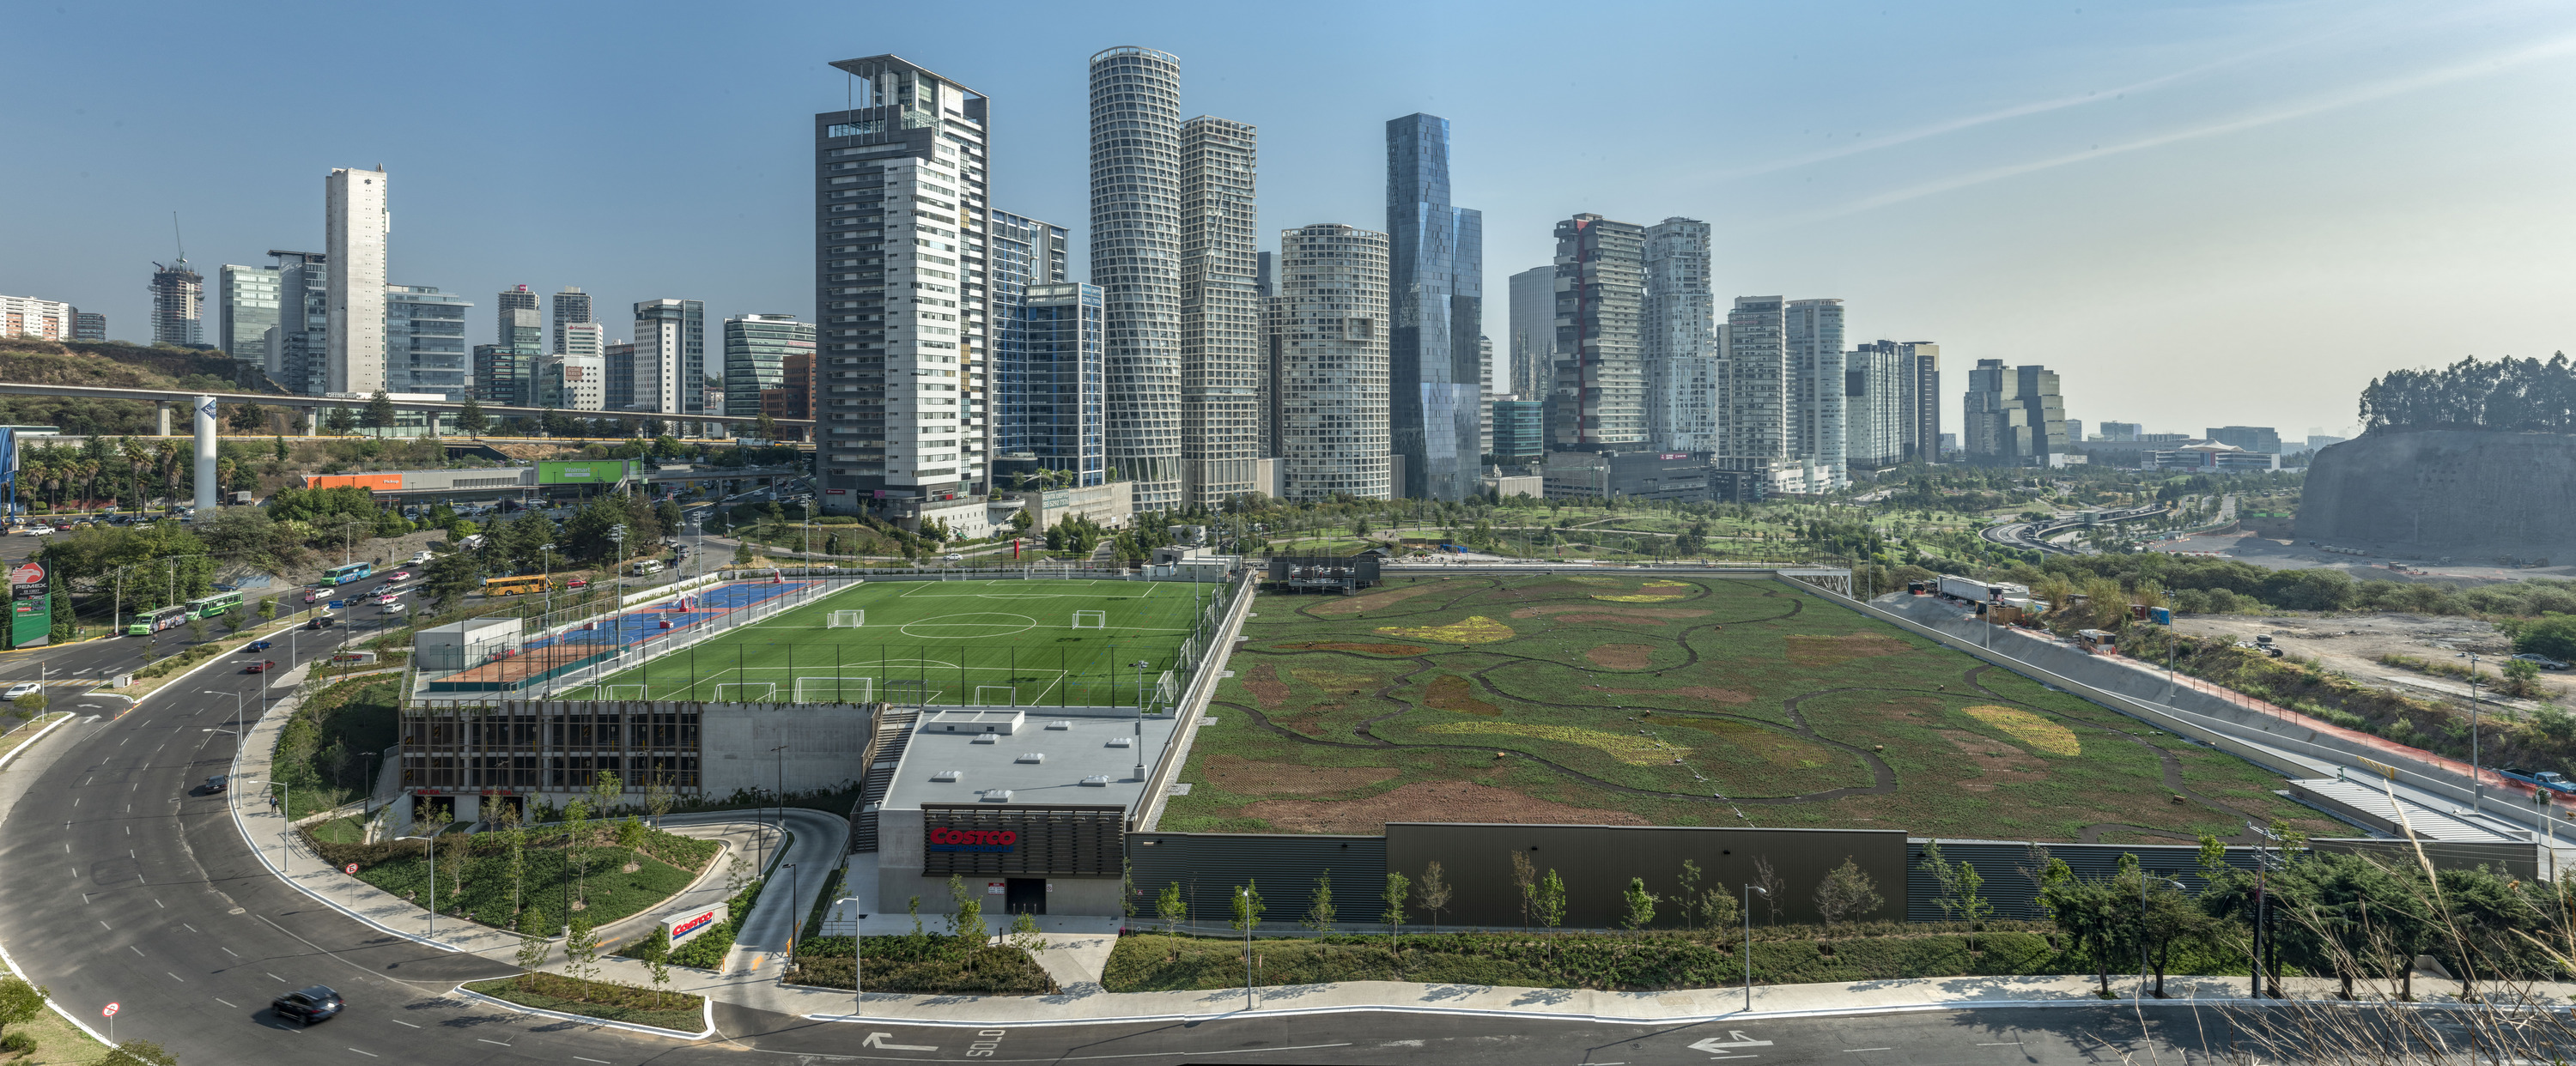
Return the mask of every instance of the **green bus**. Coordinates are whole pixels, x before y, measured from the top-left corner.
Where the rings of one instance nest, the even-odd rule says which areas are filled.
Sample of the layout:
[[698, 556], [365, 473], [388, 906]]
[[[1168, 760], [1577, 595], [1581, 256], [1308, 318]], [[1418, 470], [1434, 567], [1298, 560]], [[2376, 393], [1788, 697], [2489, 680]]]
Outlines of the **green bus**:
[[186, 602], [187, 617], [192, 620], [219, 616], [242, 607], [242, 595], [237, 591], [228, 591]]
[[191, 617], [185, 605], [172, 605], [145, 612], [137, 612], [127, 630], [128, 635], [145, 636], [183, 624]]

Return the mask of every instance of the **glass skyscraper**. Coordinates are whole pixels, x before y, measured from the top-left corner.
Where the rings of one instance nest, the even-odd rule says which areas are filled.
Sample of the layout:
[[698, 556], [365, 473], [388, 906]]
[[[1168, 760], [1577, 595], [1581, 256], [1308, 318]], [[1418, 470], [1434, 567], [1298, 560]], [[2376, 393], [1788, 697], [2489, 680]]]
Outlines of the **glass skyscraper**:
[[268, 330], [279, 323], [280, 274], [278, 269], [225, 264], [219, 268], [219, 346], [235, 360], [248, 363], [264, 363]]
[[1387, 122], [1388, 175], [1387, 194], [1391, 328], [1389, 343], [1390, 448], [1403, 461], [1403, 484], [1389, 486], [1395, 497], [1458, 500], [1481, 490], [1480, 461], [1481, 212], [1451, 205], [1448, 168], [1449, 124], [1446, 119], [1419, 113]]
[[1103, 300], [1101, 288], [1089, 285], [1057, 282], [1027, 285], [1002, 324], [1007, 343], [996, 352], [995, 369], [997, 472], [1005, 461], [1071, 475], [1052, 484], [1069, 487], [1097, 486], [1107, 481]]
[[382, 387], [390, 392], [437, 393], [457, 402], [470, 397], [470, 385], [465, 320], [472, 303], [459, 295], [442, 293], [435, 287], [385, 285], [383, 300], [383, 364], [386, 369]]
[[723, 324], [725, 402], [721, 415], [755, 418], [763, 411], [762, 391], [787, 388], [784, 360], [795, 355], [812, 356], [816, 348], [816, 326], [783, 314], [751, 314], [726, 318]]

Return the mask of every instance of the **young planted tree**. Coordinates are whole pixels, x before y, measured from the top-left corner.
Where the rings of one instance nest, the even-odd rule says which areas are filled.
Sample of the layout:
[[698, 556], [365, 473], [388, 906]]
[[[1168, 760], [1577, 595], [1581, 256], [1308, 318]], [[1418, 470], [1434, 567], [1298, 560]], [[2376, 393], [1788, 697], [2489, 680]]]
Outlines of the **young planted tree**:
[[1973, 866], [1963, 862], [1954, 863], [1947, 860], [1935, 840], [1927, 843], [1924, 856], [1919, 868], [1931, 874], [1940, 889], [1934, 902], [1950, 920], [1966, 923], [1970, 932], [1967, 945], [1971, 951], [1976, 950], [1975, 932], [1981, 930], [1983, 922], [1991, 918], [1995, 910], [1993, 902], [1982, 894], [1983, 877]]
[[1401, 973], [1400, 930], [1406, 916], [1404, 909], [1409, 887], [1409, 880], [1399, 872], [1389, 871], [1380, 897], [1384, 905], [1383, 920], [1390, 928], [1390, 955], [1395, 960], [1399, 978]]
[[503, 803], [493, 819], [504, 844], [506, 868], [512, 884], [513, 915], [521, 914], [524, 877], [526, 870], [526, 848], [528, 833], [515, 804]]
[[956, 908], [950, 916], [950, 937], [956, 949], [962, 952], [967, 972], [973, 972], [975, 958], [989, 938], [989, 930], [983, 920], [981, 895], [973, 892], [961, 876], [952, 874], [948, 888]]
[[1245, 884], [1237, 887], [1231, 898], [1233, 915], [1229, 925], [1234, 929], [1248, 931], [1255, 929], [1266, 906], [1255, 881], [1249, 881]]
[[[439, 869], [450, 879], [450, 900], [462, 900], [461, 876], [469, 856], [472, 834], [458, 833], [440, 837], [437, 844]], [[461, 912], [462, 908], [461, 901], [457, 906]]]
[[577, 883], [573, 906], [576, 911], [586, 907], [586, 873], [588, 862], [588, 851], [583, 845], [586, 839], [590, 808], [587, 802], [573, 799], [564, 806], [562, 818], [566, 844], [566, 860], [576, 874]]
[[1337, 911], [1332, 901], [1332, 890], [1329, 868], [1317, 878], [1310, 908], [1299, 924], [1320, 934], [1332, 933]]
[[1761, 856], [1754, 859], [1755, 877], [1752, 883], [1763, 890], [1763, 898], [1766, 905], [1768, 921], [1773, 924], [1779, 923], [1786, 887], [1785, 879], [1777, 874], [1767, 856]]
[[1510, 853], [1513, 882], [1517, 892], [1519, 907], [1525, 930], [1530, 926], [1533, 910], [1533, 897], [1537, 882], [1536, 871], [1532, 862], [1523, 851], [1515, 850]]
[[669, 980], [669, 926], [657, 924], [654, 931], [635, 947], [635, 957], [646, 965], [655, 991], [655, 1003], [657, 1008], [662, 1004], [664, 989]]
[[1183, 896], [1179, 882], [1170, 882], [1159, 895], [1157, 901], [1157, 916], [1166, 925], [1166, 934], [1173, 942], [1172, 950], [1176, 958], [1177, 946], [1177, 926], [1187, 918], [1187, 904]]
[[1048, 941], [1032, 914], [1024, 911], [1015, 915], [1012, 926], [1007, 938], [1011, 946], [1027, 954], [1033, 959], [1048, 947]]
[[1416, 897], [1425, 911], [1431, 915], [1436, 935], [1438, 913], [1449, 905], [1453, 894], [1453, 887], [1444, 880], [1442, 864], [1435, 860], [1428, 864], [1422, 877], [1415, 887]]
[[2079, 948], [2087, 952], [2096, 965], [2100, 997], [2112, 998], [2107, 973], [2111, 960], [2121, 945], [2135, 907], [2134, 900], [2125, 900], [2112, 879], [2078, 877], [2059, 859], [2044, 874], [2040, 899], [2059, 928]]
[[1692, 860], [1685, 859], [1682, 865], [1682, 871], [1678, 878], [1677, 910], [1684, 922], [1686, 933], [1696, 931], [1696, 913], [1699, 909], [1700, 885], [1704, 875], [1702, 869]]
[[1566, 889], [1560, 876], [1551, 867], [1537, 884], [1531, 894], [1532, 908], [1544, 929], [1549, 930], [1553, 958], [1554, 929], [1563, 922], [1567, 909]]
[[631, 873], [640, 870], [640, 847], [648, 838], [649, 832], [639, 817], [631, 815], [620, 823], [616, 831], [616, 845], [630, 849], [630, 858], [623, 871]]
[[1641, 932], [1650, 927], [1655, 917], [1658, 898], [1648, 890], [1641, 877], [1632, 877], [1629, 885], [1622, 893], [1624, 907], [1621, 924], [1632, 932]]
[[657, 771], [647, 776], [644, 786], [646, 811], [652, 816], [652, 828], [660, 829], [664, 819], [676, 804], [676, 791], [671, 785], [668, 773]]
[[623, 797], [625, 784], [616, 772], [603, 771], [596, 774], [589, 790], [592, 811], [599, 817], [606, 818]]
[[515, 959], [523, 971], [521, 985], [522, 989], [530, 988], [529, 981], [535, 972], [542, 968], [552, 951], [552, 946], [546, 934], [545, 924], [538, 911], [523, 911], [518, 917], [517, 928], [520, 938]]
[[581, 997], [587, 999], [587, 984], [596, 976], [598, 953], [602, 942], [587, 914], [573, 916], [565, 943], [567, 974], [582, 982]]

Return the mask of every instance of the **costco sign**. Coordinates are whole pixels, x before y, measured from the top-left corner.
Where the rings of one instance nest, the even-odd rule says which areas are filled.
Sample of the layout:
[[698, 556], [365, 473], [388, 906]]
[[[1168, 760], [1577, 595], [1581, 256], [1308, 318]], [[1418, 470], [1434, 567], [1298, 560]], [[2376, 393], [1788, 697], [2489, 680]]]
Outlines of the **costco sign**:
[[962, 830], [943, 827], [928, 830], [927, 849], [931, 851], [1008, 853], [1014, 851], [1019, 834], [1012, 830]]
[[669, 928], [669, 942], [673, 946], [716, 923], [724, 912], [722, 904], [678, 913], [666, 916], [663, 923]]

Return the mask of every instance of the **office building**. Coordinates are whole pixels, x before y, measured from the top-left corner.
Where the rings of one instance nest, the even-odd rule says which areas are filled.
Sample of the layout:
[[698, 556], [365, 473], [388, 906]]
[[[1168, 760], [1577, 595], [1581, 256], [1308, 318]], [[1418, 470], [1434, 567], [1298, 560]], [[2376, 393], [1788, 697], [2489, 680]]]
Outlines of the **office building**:
[[2239, 426], [2225, 426], [2206, 429], [2205, 437], [2212, 441], [2233, 446], [2245, 451], [2277, 455], [2282, 453], [2281, 439], [2275, 427]]
[[633, 410], [636, 404], [636, 355], [638, 346], [630, 341], [607, 345], [603, 350], [601, 363], [602, 373], [601, 402], [597, 410], [618, 411]]
[[498, 293], [495, 344], [507, 346], [534, 346], [540, 354], [545, 354], [545, 329], [539, 311], [538, 296], [523, 283]]
[[1104, 298], [1099, 286], [1058, 282], [1028, 285], [1004, 328], [1013, 342], [995, 363], [996, 481], [1018, 489], [1033, 481], [1056, 487], [1086, 487], [1106, 484], [1109, 463], [1107, 450]]
[[553, 332], [550, 354], [557, 355], [569, 354], [568, 328], [573, 326], [594, 323], [591, 297], [578, 287], [567, 287], [552, 296], [551, 305]]
[[1778, 296], [1736, 297], [1719, 338], [1723, 409], [1719, 422], [1718, 466], [1738, 471], [1766, 471], [1772, 461], [1789, 457], [1788, 373], [1784, 347], [1786, 328], [1783, 298]]
[[1449, 160], [1450, 126], [1446, 118], [1416, 113], [1387, 122], [1387, 232], [1390, 243], [1390, 309], [1394, 324], [1389, 343], [1390, 440], [1404, 481], [1389, 487], [1396, 497], [1456, 501], [1481, 490], [1478, 338], [1481, 334], [1481, 212], [1451, 204]]
[[1509, 360], [1508, 392], [1526, 400], [1543, 400], [1553, 387], [1556, 344], [1556, 266], [1536, 267], [1511, 275], [1508, 280], [1508, 325], [1506, 343]]
[[1844, 400], [1846, 427], [1845, 455], [1850, 470], [1875, 470], [1900, 464], [1905, 458], [1903, 407], [1904, 382], [1909, 370], [1907, 356], [1890, 342], [1864, 343], [1846, 354]]
[[989, 408], [984, 427], [985, 451], [994, 464], [988, 476], [996, 486], [1007, 484], [1014, 475], [1025, 481], [1034, 460], [1005, 458], [1014, 450], [1001, 444], [1014, 433], [1006, 424], [1024, 417], [1033, 386], [1026, 374], [1031, 367], [1022, 312], [1028, 289], [1034, 285], [1058, 285], [1066, 282], [1070, 232], [1063, 226], [992, 209], [986, 220], [986, 315], [989, 358], [987, 366]]
[[634, 374], [629, 409], [672, 415], [704, 413], [704, 309], [701, 301], [665, 298], [637, 302], [634, 306]]
[[1608, 220], [1594, 214], [1580, 214], [1556, 224], [1556, 345], [1558, 350], [1551, 413], [1551, 451], [1638, 450], [1649, 446], [1643, 361], [1644, 229], [1636, 225]]
[[1164, 511], [1181, 504], [1180, 229], [1180, 131], [1177, 58], [1137, 46], [1119, 46], [1099, 52], [1090, 58], [1091, 272], [1104, 297], [1109, 463], [1119, 479], [1134, 481], [1131, 501], [1137, 511]]
[[280, 274], [278, 269], [226, 264], [219, 267], [217, 296], [218, 346], [239, 363], [264, 364], [268, 330], [277, 325], [280, 315]]
[[202, 314], [203, 278], [182, 258], [167, 266], [156, 262], [150, 288], [153, 299], [153, 320], [152, 343], [195, 347], [203, 342]]
[[2000, 359], [1980, 359], [1971, 371], [1963, 403], [1962, 448], [1968, 461], [1989, 465], [2046, 466], [2061, 463], [2068, 447], [2058, 375], [2041, 366], [2006, 367]]
[[[774, 419], [813, 419], [815, 409], [815, 355], [810, 350], [786, 355], [781, 359], [775, 386], [763, 389], [758, 395], [760, 407], [756, 414], [765, 414]], [[781, 429], [782, 436], [793, 438], [794, 430]]]
[[1258, 381], [1261, 360], [1260, 307], [1255, 185], [1258, 134], [1251, 125], [1200, 115], [1181, 124], [1180, 301], [1181, 429], [1184, 503], [1209, 508], [1256, 489], [1255, 468], [1260, 452]]
[[1553, 500], [1607, 500], [1619, 498], [1679, 502], [1699, 502], [1711, 499], [1711, 469], [1706, 458], [1686, 453], [1647, 451], [1622, 452], [1605, 450], [1593, 452], [1558, 452], [1547, 455], [1543, 475], [1543, 497]]
[[1710, 271], [1711, 231], [1706, 222], [1675, 217], [1646, 228], [1643, 254], [1645, 285], [1643, 324], [1648, 431], [1653, 448], [1666, 452], [1713, 453], [1716, 449], [1719, 378]]
[[1492, 454], [1493, 442], [1492, 403], [1508, 394], [1498, 392], [1494, 384], [1496, 370], [1494, 364], [1495, 352], [1491, 337], [1479, 336], [1478, 341], [1479, 364], [1478, 377], [1479, 394], [1475, 409], [1478, 422], [1478, 455], [1480, 464], [1487, 461], [1483, 458]]
[[1930, 463], [1942, 462], [1941, 411], [1943, 407], [1938, 344], [1933, 342], [1881, 342], [1882, 346], [1894, 346], [1901, 360], [1900, 425], [1904, 461]]
[[270, 379], [289, 392], [318, 396], [329, 391], [328, 358], [329, 303], [327, 254], [270, 249], [279, 277], [279, 321], [264, 343], [264, 368]]
[[2130, 442], [2139, 440], [2142, 424], [2111, 421], [2103, 421], [2099, 427], [2101, 440], [2108, 441]]
[[606, 359], [596, 331], [584, 337], [583, 330], [595, 331], [601, 328], [596, 324], [575, 324], [566, 334], [566, 353], [544, 356], [540, 363], [537, 406], [595, 412], [606, 408]]
[[[2305, 438], [2306, 448], [2311, 453], [2320, 451], [2327, 447], [2347, 441], [2349, 438], [2312, 432]], [[2105, 424], [2106, 431], [2109, 424]]]
[[1489, 463], [1509, 467], [1539, 463], [1545, 459], [1545, 405], [1542, 401], [1504, 398], [1495, 400], [1491, 405], [1492, 444], [1487, 455]]
[[81, 312], [75, 311], [72, 340], [84, 342], [104, 342], [108, 339], [107, 332], [107, 319], [103, 313]]
[[1340, 493], [1363, 499], [1389, 499], [1388, 302], [1389, 241], [1386, 235], [1335, 224], [1316, 224], [1281, 233], [1278, 295], [1275, 299], [1283, 365], [1280, 383], [1282, 480], [1286, 499], [1326, 500]]
[[[785, 314], [751, 314], [727, 318], [723, 324], [723, 400], [721, 414], [739, 417], [755, 417], [765, 409], [764, 392], [783, 388], [784, 360], [799, 355], [812, 356], [816, 346], [816, 326]], [[809, 359], [807, 373], [812, 373]]]
[[2065, 422], [2067, 439], [2070, 445], [2078, 444], [2084, 440], [2084, 424], [2081, 420], [2069, 418]]
[[[459, 402], [473, 394], [469, 350], [466, 340], [466, 314], [472, 303], [460, 295], [443, 293], [435, 287], [387, 285], [378, 299], [384, 315], [380, 328], [383, 346], [378, 362], [384, 369], [378, 384], [361, 390], [345, 390], [370, 394], [381, 389], [392, 393], [437, 394]], [[512, 389], [525, 390], [535, 353], [532, 348], [525, 352], [526, 363], [513, 363], [508, 369]], [[525, 396], [524, 391], [514, 391], [513, 396]]]
[[52, 341], [75, 340], [77, 311], [67, 303], [30, 298], [0, 295], [0, 337], [25, 337]]
[[824, 513], [855, 514], [865, 510], [914, 528], [941, 504], [960, 505], [989, 484], [985, 444], [991, 350], [986, 346], [987, 192], [987, 101], [982, 95], [895, 56], [881, 55], [832, 63], [851, 76], [852, 107], [815, 115], [817, 250], [819, 501]]
[[[369, 393], [388, 388], [384, 361], [389, 227], [387, 176], [383, 170], [333, 169], [326, 177], [325, 256], [330, 267], [326, 275], [328, 317], [324, 353], [325, 393]], [[460, 364], [466, 355], [460, 331], [457, 353]]]
[[1784, 329], [1783, 340], [1789, 387], [1789, 458], [1805, 461], [1818, 481], [1812, 491], [1826, 491], [1847, 484], [1843, 311], [1839, 298], [1790, 300], [1783, 306]]

